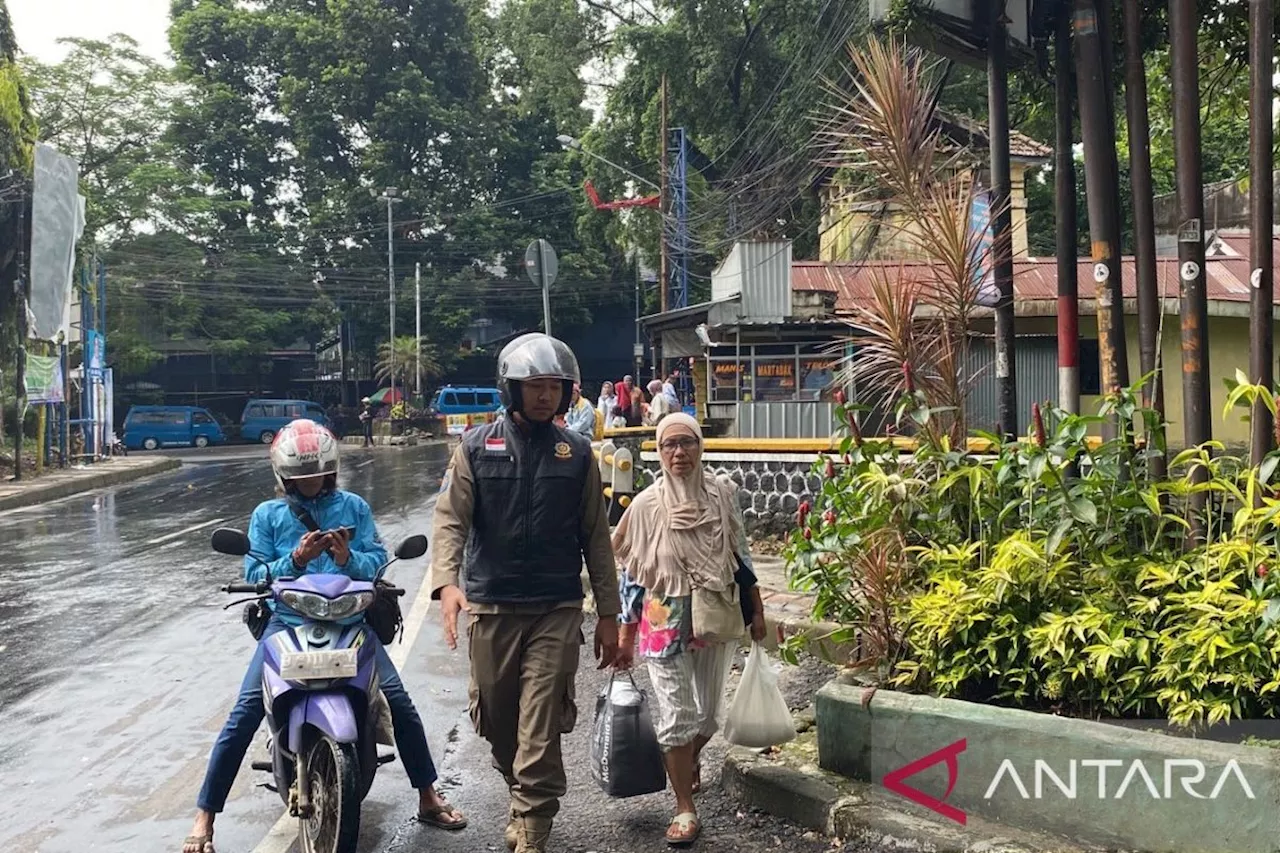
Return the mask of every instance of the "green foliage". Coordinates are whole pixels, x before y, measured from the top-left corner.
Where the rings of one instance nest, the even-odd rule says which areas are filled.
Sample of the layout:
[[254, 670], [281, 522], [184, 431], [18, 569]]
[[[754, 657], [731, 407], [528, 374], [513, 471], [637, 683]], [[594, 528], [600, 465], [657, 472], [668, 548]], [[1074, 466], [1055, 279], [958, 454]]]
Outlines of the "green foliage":
[[[30, 177], [37, 126], [30, 108], [30, 99], [25, 79], [16, 62], [17, 48], [5, 0], [0, 0], [0, 364], [9, 365], [14, 357], [15, 324], [16, 320], [14, 286], [17, 275], [17, 225], [23, 206], [16, 204], [12, 189], [19, 180]], [[4, 391], [0, 389], [0, 400], [4, 399]]]
[[392, 344], [386, 341], [379, 346], [379, 359], [375, 369], [375, 379], [386, 380], [394, 374], [396, 384], [402, 388], [412, 384], [417, 375], [419, 354], [421, 359], [421, 371], [424, 382], [430, 383], [434, 379], [442, 375], [450, 365], [441, 361], [436, 346], [425, 340], [420, 341], [412, 336], [397, 336]]
[[[1194, 725], [1273, 713], [1280, 651], [1280, 589], [1275, 588], [1280, 502], [1272, 483], [1280, 451], [1252, 470], [1214, 445], [1186, 450], [1172, 460], [1167, 478], [1153, 478], [1145, 468], [1156, 449], [1135, 449], [1125, 438], [1103, 441], [1087, 438], [1089, 427], [1114, 416], [1124, 424], [1156, 417], [1137, 405], [1137, 386], [1105, 400], [1097, 418], [1036, 409], [1028, 436], [1010, 443], [985, 435], [963, 451], [927, 434], [910, 456], [891, 440], [862, 440], [855, 430], [842, 440], [841, 459], [818, 465], [825, 484], [812, 509], [804, 512], [787, 552], [794, 586], [816, 593], [816, 616], [844, 624], [849, 635], [862, 637], [863, 660], [892, 685], [958, 698], [1085, 715], [1164, 716], [1177, 725]], [[1272, 392], [1240, 382], [1226, 409], [1257, 401], [1274, 407]], [[922, 403], [910, 398], [898, 410], [901, 423], [920, 413]], [[1192, 498], [1200, 492], [1210, 496], [1203, 515], [1195, 515]], [[1187, 535], [1194, 521], [1206, 531], [1201, 545]], [[856, 426], [853, 410], [842, 406], [841, 418]]]

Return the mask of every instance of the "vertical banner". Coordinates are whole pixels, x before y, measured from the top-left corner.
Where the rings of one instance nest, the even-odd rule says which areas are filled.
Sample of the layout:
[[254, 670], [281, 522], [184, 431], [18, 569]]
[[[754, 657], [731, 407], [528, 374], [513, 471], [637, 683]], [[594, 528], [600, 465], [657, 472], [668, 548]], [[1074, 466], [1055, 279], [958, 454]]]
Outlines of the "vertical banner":
[[999, 294], [995, 286], [993, 249], [994, 241], [990, 207], [990, 193], [982, 188], [979, 183], [976, 188], [971, 207], [970, 218], [969, 240], [973, 241], [976, 234], [980, 235], [974, 245], [972, 262], [974, 266], [974, 285], [977, 291], [977, 303], [982, 306], [993, 307], [998, 304]]
[[84, 360], [89, 372], [94, 373], [102, 370], [105, 366], [105, 338], [99, 331], [87, 329], [84, 333], [85, 339], [85, 355]]
[[61, 360], [55, 356], [43, 356], [28, 354], [26, 358], [24, 385], [28, 405], [63, 402], [64, 381], [63, 381]]
[[105, 416], [105, 433], [109, 441], [114, 433], [114, 420], [113, 416], [114, 410], [113, 368], [105, 368], [103, 372], [103, 392]]
[[73, 276], [76, 244], [83, 232], [85, 221], [84, 199], [78, 192], [79, 164], [46, 144], [37, 144], [35, 154], [32, 209], [29, 312], [30, 316], [29, 336], [33, 339], [54, 341], [59, 332], [68, 333], [70, 321], [70, 289]]

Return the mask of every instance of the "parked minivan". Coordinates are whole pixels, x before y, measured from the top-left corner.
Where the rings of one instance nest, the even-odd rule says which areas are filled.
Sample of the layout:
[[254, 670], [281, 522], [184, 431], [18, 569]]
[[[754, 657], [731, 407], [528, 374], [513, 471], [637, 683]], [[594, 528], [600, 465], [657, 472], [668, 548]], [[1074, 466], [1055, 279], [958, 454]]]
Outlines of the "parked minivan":
[[293, 420], [304, 418], [312, 420], [325, 427], [331, 427], [329, 419], [324, 410], [318, 403], [304, 400], [254, 399], [248, 401], [242, 414], [241, 423], [241, 436], [244, 440], [270, 444], [274, 439], [277, 432]]
[[447, 434], [458, 435], [475, 426], [495, 420], [502, 407], [498, 388], [489, 387], [462, 387], [446, 386], [436, 391], [428, 406], [428, 413], [438, 417], [445, 423]]
[[226, 437], [217, 421], [207, 409], [187, 406], [132, 406], [126, 416], [124, 427], [124, 445], [129, 450], [153, 450], [163, 447], [203, 447], [225, 443]]

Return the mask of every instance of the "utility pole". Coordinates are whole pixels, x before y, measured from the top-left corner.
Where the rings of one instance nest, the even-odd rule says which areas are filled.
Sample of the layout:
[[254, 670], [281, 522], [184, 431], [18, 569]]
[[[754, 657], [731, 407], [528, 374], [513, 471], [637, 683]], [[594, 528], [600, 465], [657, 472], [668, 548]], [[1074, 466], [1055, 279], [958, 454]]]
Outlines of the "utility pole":
[[1096, 309], [1099, 338], [1103, 394], [1129, 385], [1124, 329], [1118, 164], [1114, 141], [1114, 120], [1106, 87], [1105, 53], [1100, 32], [1099, 12], [1097, 0], [1074, 0], [1073, 26], [1082, 139], [1084, 146], [1087, 198], [1094, 277], [1097, 287]]
[[422, 392], [421, 379], [421, 262], [415, 264], [415, 333], [416, 355], [416, 371], [415, 396], [421, 397]]
[[667, 284], [669, 275], [667, 230], [666, 226], [668, 198], [668, 166], [667, 151], [668, 147], [667, 106], [667, 77], [664, 72], [661, 82], [660, 109], [660, 202], [659, 206], [660, 216], [660, 312], [665, 313], [668, 309], [668, 301]]
[[28, 332], [27, 319], [26, 239], [25, 232], [26, 208], [26, 190], [23, 182], [19, 189], [17, 203], [17, 273], [14, 284], [15, 292], [17, 344], [16, 353], [15, 384], [16, 388], [15, 401], [16, 423], [15, 436], [14, 481], [22, 480], [22, 455], [24, 436], [24, 422], [26, 405], [25, 386], [25, 373], [26, 341]]
[[[1211, 439], [1209, 402], [1207, 335], [1207, 302], [1203, 232], [1203, 197], [1197, 40], [1198, 17], [1196, 0], [1169, 0], [1169, 18], [1172, 71], [1174, 150], [1176, 169], [1182, 367], [1184, 402], [1185, 442], [1188, 447], [1197, 447]], [[1204, 523], [1203, 513], [1208, 497], [1203, 491], [1192, 494], [1191, 530], [1188, 545], [1203, 539]], [[1208, 472], [1198, 464], [1191, 472], [1193, 483], [1205, 483]]]
[[1057, 330], [1058, 342], [1059, 405], [1064, 411], [1080, 414], [1079, 346], [1079, 310], [1077, 268], [1077, 210], [1074, 155], [1072, 61], [1070, 35], [1070, 8], [1064, 8], [1058, 16], [1054, 38], [1056, 99], [1055, 204], [1057, 214], [1056, 235], [1058, 304]]
[[[1143, 376], [1152, 376], [1142, 387], [1143, 404], [1158, 413], [1160, 423], [1155, 432], [1146, 434], [1147, 450], [1164, 447], [1164, 396], [1160, 353], [1161, 299], [1158, 291], [1155, 246], [1155, 225], [1147, 91], [1144, 62], [1141, 50], [1142, 11], [1138, 0], [1124, 0], [1124, 16], [1126, 89], [1130, 170], [1134, 223], [1134, 245], [1140, 349], [1140, 369]], [[1166, 458], [1163, 453], [1150, 457], [1149, 469], [1153, 478], [1163, 478], [1166, 472]]]
[[994, 216], [992, 259], [997, 298], [995, 313], [995, 345], [999, 430], [1006, 438], [1013, 439], [1018, 433], [1015, 354], [1012, 230], [1010, 201], [1011, 175], [1009, 141], [1007, 35], [1003, 1], [994, 4], [988, 49], [989, 117], [988, 131], [992, 180], [991, 209]]
[[[1250, 0], [1250, 151], [1251, 261], [1250, 380], [1271, 390], [1273, 383], [1274, 341], [1273, 337], [1274, 285], [1273, 232], [1274, 228], [1273, 191], [1273, 173], [1274, 113], [1271, 76], [1274, 50], [1271, 40], [1274, 23], [1274, 0]], [[1257, 466], [1273, 448], [1272, 418], [1268, 409], [1260, 400], [1253, 407], [1251, 422], [1251, 464]]]
[[633, 349], [634, 374], [639, 382], [643, 367], [643, 347], [640, 334], [641, 302], [641, 263], [638, 251], [636, 257], [635, 309], [635, 337]]
[[389, 300], [389, 391], [388, 398], [393, 407], [395, 403], [395, 284], [393, 232], [393, 204], [398, 200], [398, 189], [389, 186], [379, 198], [386, 201], [387, 209], [387, 241]]

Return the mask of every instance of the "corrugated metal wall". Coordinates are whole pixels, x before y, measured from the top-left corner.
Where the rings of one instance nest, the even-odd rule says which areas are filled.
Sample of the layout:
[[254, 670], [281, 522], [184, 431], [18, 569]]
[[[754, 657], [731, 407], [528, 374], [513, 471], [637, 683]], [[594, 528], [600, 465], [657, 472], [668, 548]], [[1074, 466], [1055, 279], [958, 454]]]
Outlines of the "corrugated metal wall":
[[[1020, 436], [1028, 430], [1032, 403], [1050, 401], [1056, 403], [1058, 386], [1057, 369], [1057, 338], [1018, 336], [1015, 348], [1015, 380], [1017, 384], [1017, 432]], [[970, 429], [996, 430], [998, 414], [997, 386], [994, 362], [994, 342], [988, 338], [974, 341], [970, 354], [970, 371], [982, 371], [970, 394], [967, 408]]]
[[833, 434], [833, 403], [802, 401], [777, 402], [743, 403], [738, 407], [739, 418], [734, 435], [746, 438], [825, 438]]
[[744, 322], [781, 322], [791, 314], [791, 270], [792, 252], [790, 242], [743, 242], [736, 244], [735, 250], [741, 253], [741, 268], [746, 271], [743, 278], [742, 309]]

